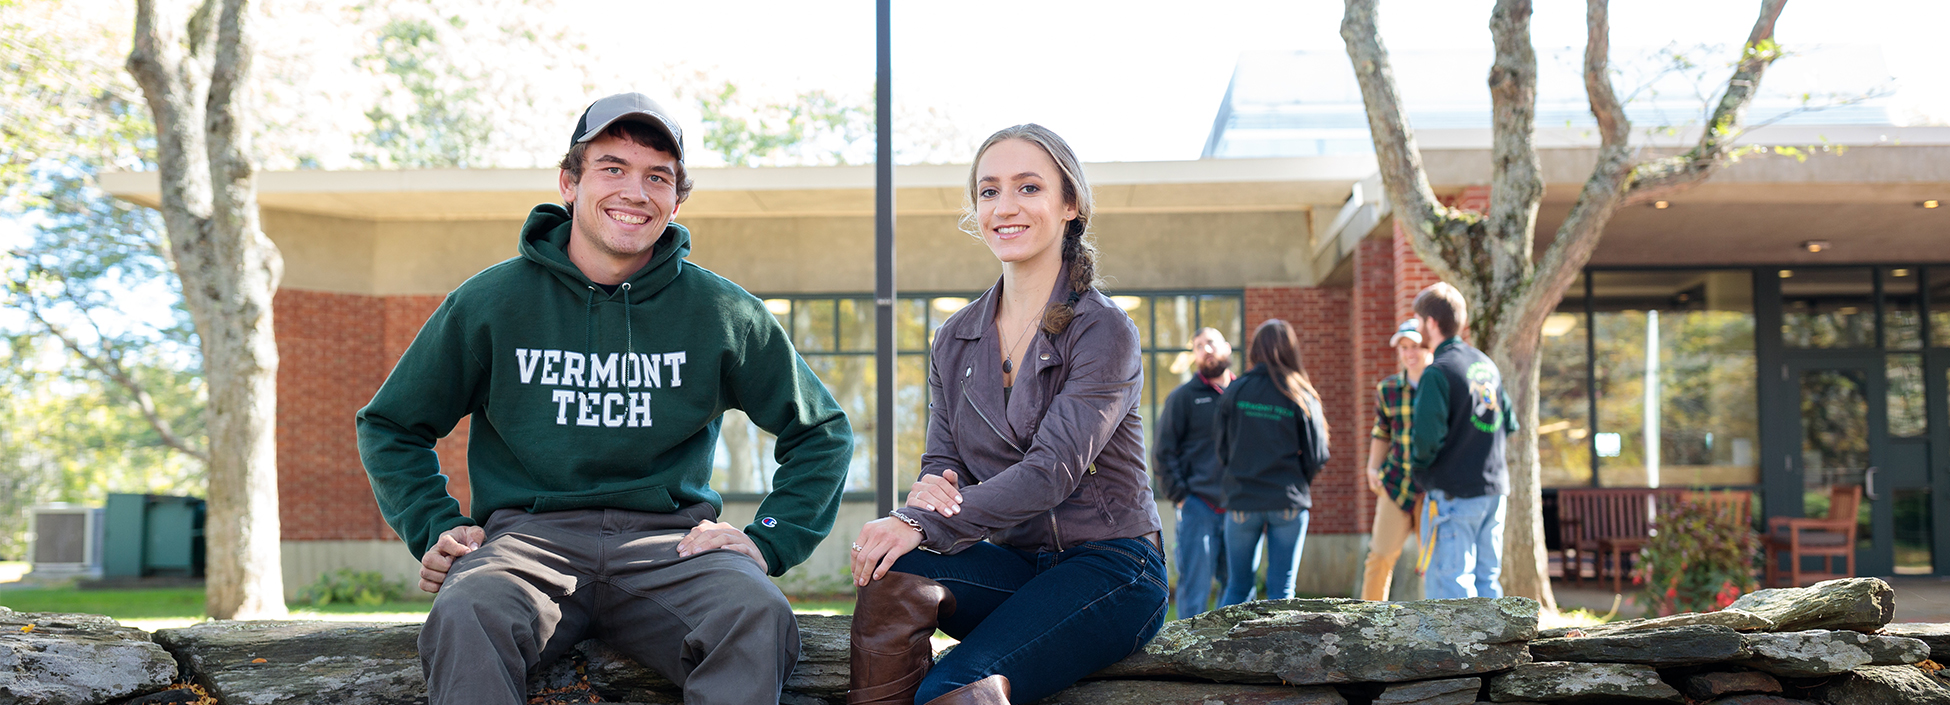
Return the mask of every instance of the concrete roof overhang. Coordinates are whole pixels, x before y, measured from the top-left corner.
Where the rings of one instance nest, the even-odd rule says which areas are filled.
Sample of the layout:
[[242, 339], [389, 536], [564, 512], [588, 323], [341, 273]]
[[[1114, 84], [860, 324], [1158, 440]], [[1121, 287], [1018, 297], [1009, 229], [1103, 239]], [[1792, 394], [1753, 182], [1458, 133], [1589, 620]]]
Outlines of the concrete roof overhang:
[[[503, 219], [520, 216], [538, 202], [559, 202], [556, 168], [386, 171], [299, 171], [262, 173], [257, 183], [261, 208], [359, 220], [428, 221]], [[1348, 198], [1352, 184], [1376, 170], [1370, 155], [1276, 159], [1093, 163], [1085, 166], [1101, 213], [1175, 213], [1301, 210], [1323, 204], [1339, 205]], [[874, 171], [868, 166], [765, 168], [706, 168], [690, 170], [697, 187], [680, 210], [686, 218], [768, 218], [872, 215], [874, 206]], [[896, 211], [902, 215], [940, 215], [960, 212], [968, 171], [967, 165], [923, 165], [896, 167]], [[154, 172], [103, 173], [102, 188], [123, 199], [153, 208], [159, 204], [159, 183]]]

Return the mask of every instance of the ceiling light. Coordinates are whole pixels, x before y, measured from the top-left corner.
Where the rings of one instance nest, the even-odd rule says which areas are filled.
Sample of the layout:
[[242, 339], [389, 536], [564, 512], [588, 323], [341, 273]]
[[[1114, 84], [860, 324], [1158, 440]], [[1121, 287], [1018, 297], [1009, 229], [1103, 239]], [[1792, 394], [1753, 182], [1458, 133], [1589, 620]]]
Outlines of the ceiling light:
[[1576, 314], [1562, 313], [1553, 313], [1548, 316], [1542, 327], [1542, 334], [1547, 337], [1559, 337], [1575, 329], [1580, 319]]
[[1937, 208], [1941, 205], [1939, 200], [1933, 199], [1930, 199], [1919, 202], [1919, 206], [1926, 209], [1933, 209]]
[[791, 301], [786, 299], [766, 299], [764, 303], [768, 311], [776, 316], [784, 316], [790, 314], [791, 310]]
[[965, 307], [970, 303], [968, 299], [957, 297], [939, 297], [932, 300], [932, 307], [940, 313], [949, 314], [955, 313]]
[[1891, 270], [1891, 275], [1894, 277], [1906, 277], [1910, 275], [1910, 270], [1905, 268], [1899, 268]]
[[1830, 248], [1830, 242], [1825, 240], [1809, 240], [1801, 243], [1801, 248], [1810, 253], [1820, 253]]
[[1119, 308], [1127, 312], [1135, 310], [1143, 305], [1143, 298], [1135, 296], [1114, 296], [1110, 298]]
[[1668, 209], [1670, 206], [1670, 202], [1663, 200], [1653, 201], [1653, 207], [1656, 209]]
[[1793, 270], [1787, 269], [1783, 269], [1778, 272], [1778, 277], [1784, 279], [1791, 278], [1794, 274]]

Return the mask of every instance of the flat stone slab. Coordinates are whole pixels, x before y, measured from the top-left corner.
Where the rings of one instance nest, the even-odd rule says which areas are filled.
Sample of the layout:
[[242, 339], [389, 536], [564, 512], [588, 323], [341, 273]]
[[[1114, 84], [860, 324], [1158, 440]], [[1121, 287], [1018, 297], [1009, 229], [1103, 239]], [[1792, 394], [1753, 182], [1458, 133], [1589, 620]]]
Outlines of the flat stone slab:
[[1874, 636], [1846, 630], [1811, 630], [1802, 632], [1751, 634], [1743, 635], [1753, 656], [1739, 663], [1745, 666], [1781, 676], [1796, 677], [1813, 677], [1840, 674], [1867, 666], [1887, 666], [1917, 663], [1929, 657], [1929, 647], [1921, 641], [1902, 637]]
[[1544, 638], [1557, 638], [1575, 636], [1597, 636], [1624, 632], [1685, 626], [1706, 625], [1720, 626], [1742, 632], [1765, 631], [1775, 631], [1775, 625], [1773, 621], [1748, 612], [1729, 608], [1713, 612], [1693, 613], [1683, 613], [1655, 618], [1626, 620], [1582, 627], [1563, 627], [1540, 631], [1539, 637]]
[[1097, 679], [1158, 678], [1303, 685], [1366, 682], [1385, 683], [1471, 675], [1504, 670], [1530, 661], [1527, 643], [1536, 633], [1537, 603], [1526, 598], [1509, 597], [1405, 602], [1375, 602], [1337, 598], [1258, 601], [1227, 607], [1169, 623], [1137, 654], [1092, 676]]
[[1333, 688], [1320, 686], [1290, 687], [1256, 685], [1125, 680], [1101, 680], [1084, 682], [1038, 701], [1037, 705], [1248, 705], [1347, 705], [1347, 700]]
[[1775, 627], [1770, 631], [1791, 632], [1818, 629], [1842, 629], [1874, 633], [1892, 620], [1894, 608], [1894, 589], [1879, 578], [1849, 578], [1819, 582], [1807, 588], [1762, 589], [1738, 598], [1729, 608], [1748, 612], [1775, 622]]
[[1782, 692], [1782, 686], [1776, 678], [1769, 674], [1757, 671], [1741, 671], [1737, 672], [1710, 672], [1691, 675], [1685, 680], [1685, 693], [1696, 700], [1708, 700], [1718, 697], [1737, 694], [1772, 694]]
[[1476, 702], [1476, 697], [1482, 689], [1483, 679], [1479, 677], [1465, 677], [1394, 684], [1390, 685], [1373, 701], [1373, 705], [1470, 705]]
[[1950, 624], [1918, 623], [1896, 623], [1886, 625], [1880, 633], [1887, 636], [1896, 636], [1921, 640], [1929, 646], [1931, 651], [1930, 659], [1939, 663], [1950, 663]]
[[1696, 625], [1620, 632], [1593, 636], [1539, 639], [1530, 643], [1531, 657], [1536, 661], [1561, 661], [1595, 663], [1630, 663], [1664, 667], [1715, 663], [1745, 659], [1751, 654], [1741, 634], [1723, 626]]
[[294, 705], [300, 703], [331, 703], [339, 705], [414, 705], [426, 703], [425, 682], [416, 645], [421, 625], [302, 621], [211, 621], [185, 628], [158, 630], [156, 640], [188, 665], [196, 680], [225, 705]]
[[172, 656], [150, 640], [148, 632], [123, 626], [107, 617], [97, 615], [0, 611], [0, 663], [0, 705], [90, 705], [164, 690], [176, 677], [178, 668]]
[[[801, 649], [798, 665], [783, 686], [790, 698], [843, 701], [850, 682], [850, 616], [798, 615]], [[573, 676], [574, 668], [581, 665], [591, 687], [606, 699], [648, 703], [681, 702], [681, 691], [667, 679], [598, 641], [590, 640], [580, 644], [571, 657], [563, 659], [553, 671], [559, 674], [565, 669]]]
[[1816, 695], [1827, 702], [1851, 705], [1950, 705], [1950, 688], [1946, 688], [1939, 680], [1913, 666], [1871, 666], [1858, 669], [1846, 675], [1833, 679], [1816, 689]]
[[1792, 699], [1770, 694], [1746, 694], [1726, 697], [1711, 701], [1706, 705], [1825, 705], [1820, 703], [1813, 703], [1804, 700]]
[[1683, 695], [1664, 682], [1652, 667], [1633, 664], [1596, 664], [1565, 662], [1543, 662], [1518, 666], [1509, 672], [1491, 678], [1490, 690], [1492, 702], [1507, 703], [1521, 701], [1558, 702], [1596, 701], [1611, 702], [1685, 702]]
[[[419, 624], [278, 621], [244, 622], [212, 622], [181, 629], [160, 630], [156, 640], [190, 665], [200, 683], [225, 704], [274, 705], [325, 703], [332, 705], [419, 705], [427, 702], [418, 649]], [[681, 691], [675, 684], [595, 640], [584, 641], [562, 659], [536, 673], [529, 684], [531, 694], [576, 685], [586, 678], [589, 688], [609, 702], [656, 704], [682, 702]], [[810, 704], [843, 699], [848, 680], [850, 616], [800, 615], [801, 660], [786, 684], [782, 702]]]

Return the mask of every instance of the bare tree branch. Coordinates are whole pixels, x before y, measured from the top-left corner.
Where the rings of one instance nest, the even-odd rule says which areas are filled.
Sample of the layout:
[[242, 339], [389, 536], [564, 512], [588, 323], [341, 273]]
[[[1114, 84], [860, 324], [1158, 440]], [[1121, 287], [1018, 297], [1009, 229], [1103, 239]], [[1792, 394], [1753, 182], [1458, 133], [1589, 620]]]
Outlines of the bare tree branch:
[[1773, 38], [1775, 25], [1788, 0], [1763, 0], [1759, 16], [1742, 51], [1740, 60], [1696, 146], [1684, 154], [1644, 162], [1635, 167], [1625, 193], [1625, 205], [1651, 202], [1704, 181], [1727, 161], [1731, 148], [1743, 131], [1742, 122], [1766, 70], [1782, 54]]
[[1415, 138], [1396, 88], [1387, 52], [1377, 31], [1377, 0], [1348, 0], [1341, 30], [1363, 96], [1380, 170], [1395, 219], [1399, 219], [1421, 259], [1445, 281], [1465, 281], [1463, 245], [1470, 239], [1469, 227], [1479, 221], [1474, 216], [1454, 212], [1440, 204], [1430, 187]]
[[23, 308], [46, 331], [57, 338], [66, 348], [130, 396], [139, 411], [164, 444], [207, 465], [209, 458], [206, 450], [196, 446], [176, 433], [170, 423], [161, 414], [152, 396], [144, 385], [130, 374], [115, 357], [107, 354], [93, 354], [84, 349], [74, 337], [45, 317], [38, 306], [31, 304]]
[[1587, 262], [1611, 216], [1621, 204], [1636, 152], [1629, 144], [1631, 124], [1613, 86], [1609, 66], [1608, 0], [1587, 0], [1587, 46], [1584, 65], [1584, 79], [1591, 111], [1598, 124], [1601, 141], [1596, 165], [1555, 237], [1537, 264], [1529, 286], [1518, 299], [1518, 310], [1524, 312], [1510, 321], [1516, 329], [1541, 330], [1542, 322]]

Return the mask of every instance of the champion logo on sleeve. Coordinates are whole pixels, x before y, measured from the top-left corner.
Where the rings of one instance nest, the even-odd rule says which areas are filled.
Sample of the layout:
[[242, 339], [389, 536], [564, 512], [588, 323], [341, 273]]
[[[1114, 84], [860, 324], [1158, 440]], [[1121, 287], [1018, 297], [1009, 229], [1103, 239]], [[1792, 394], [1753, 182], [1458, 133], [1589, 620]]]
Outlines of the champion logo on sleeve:
[[775, 527], [778, 523], [776, 519], [772, 517], [763, 517], [757, 522], [761, 525], [768, 528]]

